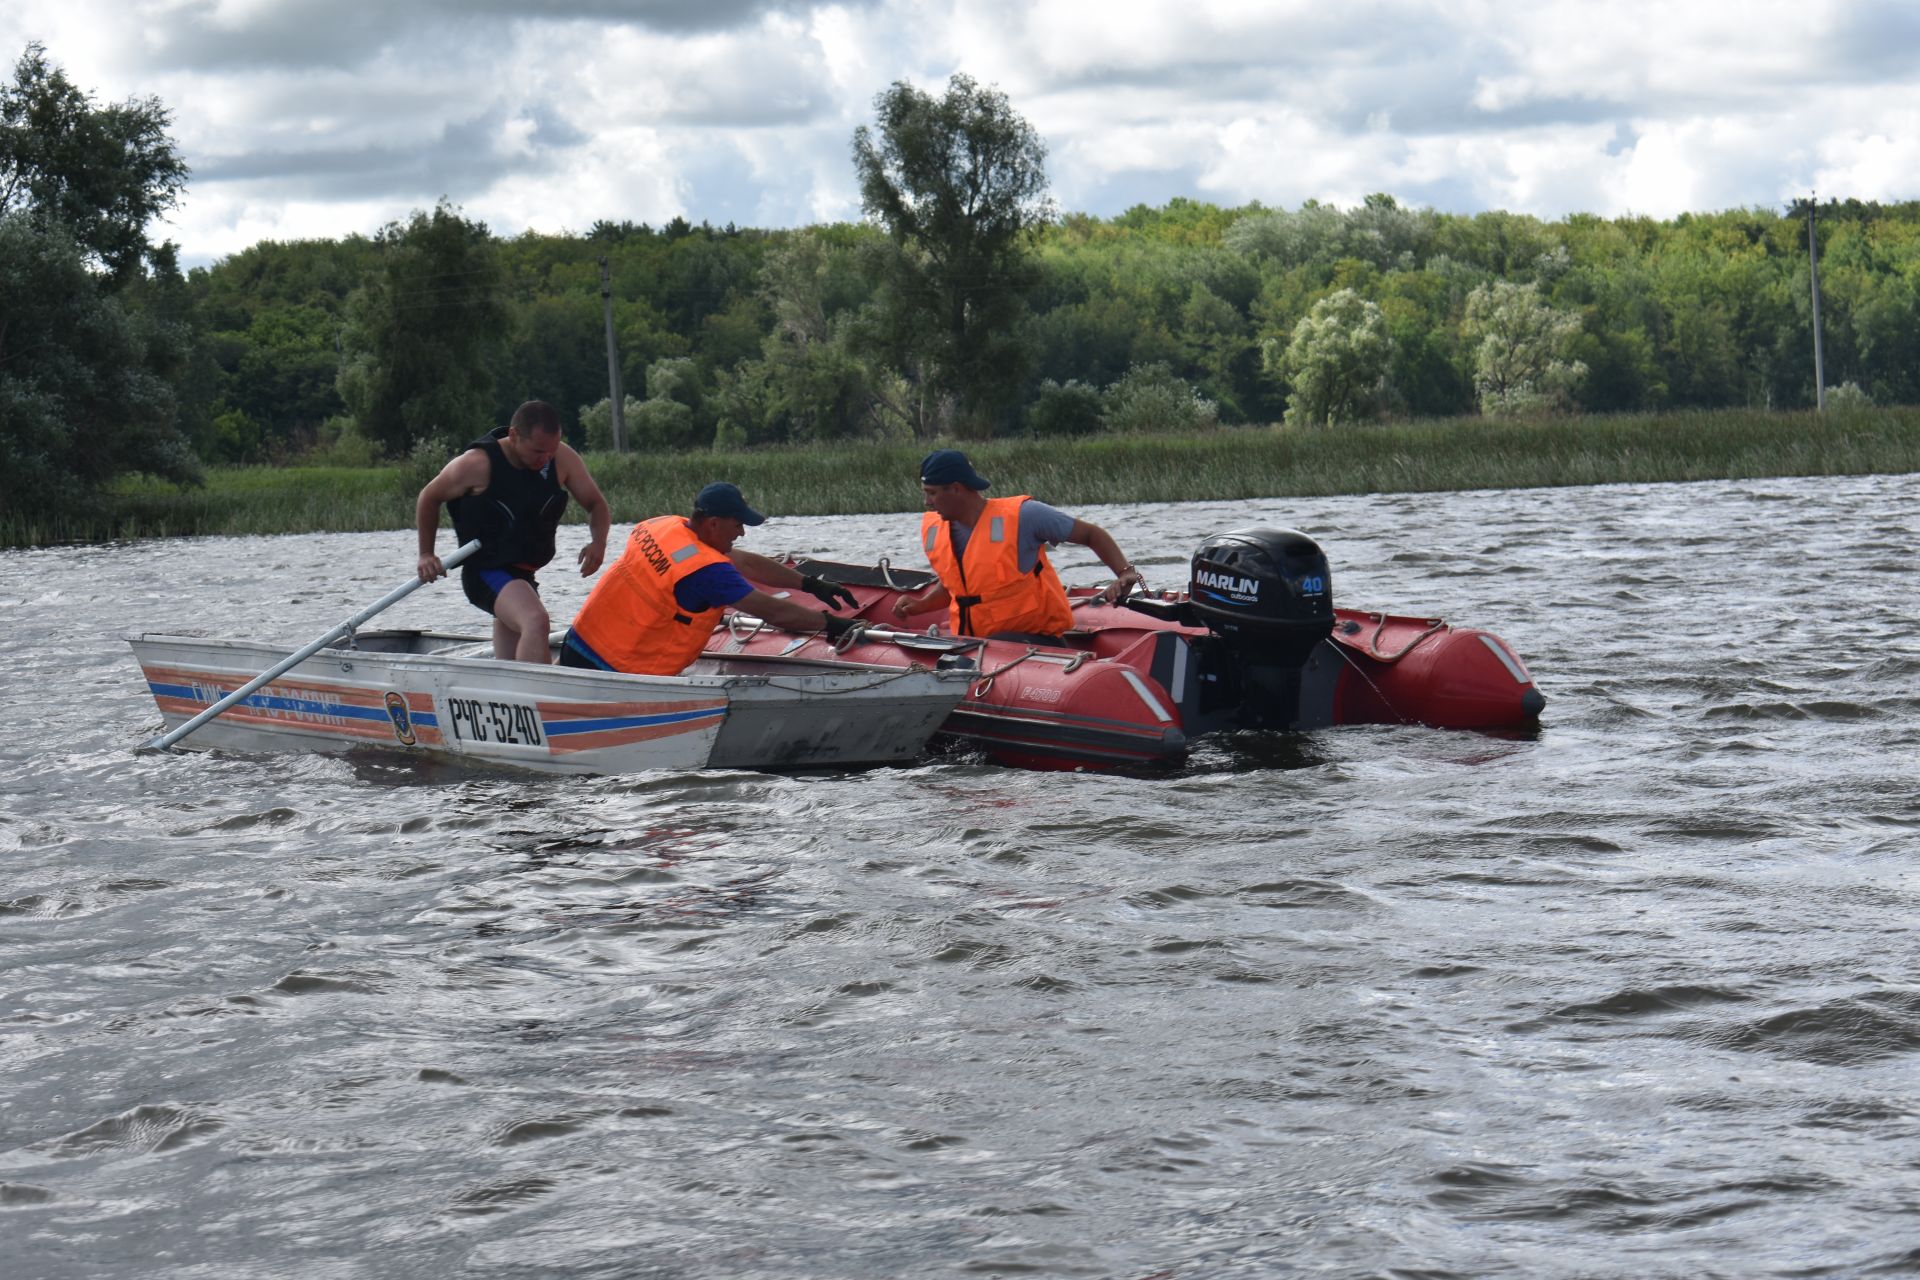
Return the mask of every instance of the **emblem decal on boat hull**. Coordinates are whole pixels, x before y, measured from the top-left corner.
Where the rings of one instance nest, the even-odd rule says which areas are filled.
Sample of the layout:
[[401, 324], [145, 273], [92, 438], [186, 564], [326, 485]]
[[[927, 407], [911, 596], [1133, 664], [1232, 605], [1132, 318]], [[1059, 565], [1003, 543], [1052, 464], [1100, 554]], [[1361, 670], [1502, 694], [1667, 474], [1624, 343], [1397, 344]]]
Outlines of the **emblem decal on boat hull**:
[[410, 713], [404, 696], [396, 691], [388, 691], [384, 697], [384, 705], [392, 723], [395, 736], [404, 745], [412, 746], [416, 744], [416, 736], [412, 726]]

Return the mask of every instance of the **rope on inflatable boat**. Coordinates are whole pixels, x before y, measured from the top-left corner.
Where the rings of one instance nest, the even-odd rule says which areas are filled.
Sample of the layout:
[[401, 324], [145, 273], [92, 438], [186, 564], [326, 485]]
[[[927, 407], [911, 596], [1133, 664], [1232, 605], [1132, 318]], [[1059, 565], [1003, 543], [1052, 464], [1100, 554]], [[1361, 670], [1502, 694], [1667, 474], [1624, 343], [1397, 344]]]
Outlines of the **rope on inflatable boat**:
[[976, 699], [984, 698], [986, 693], [990, 691], [997, 676], [1039, 655], [1039, 649], [1030, 646], [1022, 655], [989, 672], [985, 672], [975, 681], [970, 690], [970, 696]]
[[1333, 648], [1336, 653], [1369, 687], [1382, 704], [1391, 712], [1403, 720], [1408, 720], [1395, 706], [1352, 655], [1348, 654], [1344, 646], [1335, 644]]
[[753, 627], [742, 636], [739, 623], [742, 616], [738, 611], [729, 610], [726, 615], [726, 626], [733, 639], [743, 644], [755, 638], [764, 627], [768, 625], [765, 619], [756, 618]]
[[1428, 637], [1443, 629], [1446, 625], [1442, 619], [1431, 619], [1427, 628], [1389, 656], [1378, 651], [1378, 641], [1389, 617], [1383, 613], [1373, 613], [1366, 616], [1377, 622], [1373, 635], [1368, 638], [1363, 652], [1369, 657], [1386, 664], [1396, 663]]
[[[1382, 612], [1365, 615], [1377, 623], [1373, 633], [1367, 640], [1362, 653], [1386, 666], [1396, 663], [1426, 639], [1447, 626], [1443, 619], [1431, 619], [1427, 627], [1406, 644], [1390, 655], [1378, 652], [1378, 640], [1389, 617]], [[1384, 707], [1403, 720], [1411, 719], [1399, 711], [1353, 656], [1347, 652], [1347, 645], [1337, 643], [1332, 646], [1335, 652], [1369, 687]]]

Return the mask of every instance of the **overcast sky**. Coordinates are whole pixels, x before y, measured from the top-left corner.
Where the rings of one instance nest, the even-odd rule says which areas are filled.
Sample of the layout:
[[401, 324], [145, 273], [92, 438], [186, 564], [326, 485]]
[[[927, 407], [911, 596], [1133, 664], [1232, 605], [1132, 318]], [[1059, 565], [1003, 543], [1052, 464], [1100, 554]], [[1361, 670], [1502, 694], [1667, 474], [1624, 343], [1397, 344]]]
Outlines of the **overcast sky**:
[[1176, 197], [1293, 207], [1310, 198], [1349, 206], [1373, 190], [1444, 210], [1657, 215], [1781, 203], [1801, 193], [1899, 200], [1920, 195], [1920, 0], [845, 0], [3, 0], [0, 43], [9, 63], [31, 39], [102, 101], [157, 94], [174, 112], [174, 135], [194, 174], [166, 235], [199, 264], [262, 240], [363, 234], [445, 196], [498, 233], [587, 229], [596, 219], [788, 226], [859, 217], [849, 138], [886, 85], [904, 79], [937, 91], [956, 70], [1001, 89], [1044, 138], [1057, 207], [1105, 216]]

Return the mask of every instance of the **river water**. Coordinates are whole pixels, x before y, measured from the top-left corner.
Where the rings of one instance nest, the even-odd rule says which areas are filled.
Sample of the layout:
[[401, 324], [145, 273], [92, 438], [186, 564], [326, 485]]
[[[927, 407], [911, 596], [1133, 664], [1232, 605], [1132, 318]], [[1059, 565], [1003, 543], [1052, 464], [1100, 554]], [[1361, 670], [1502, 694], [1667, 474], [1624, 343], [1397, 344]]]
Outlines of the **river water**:
[[[1521, 653], [1549, 701], [1541, 732], [1519, 740], [1412, 727], [1216, 740], [1168, 776], [1029, 775], [960, 757], [825, 778], [701, 772], [587, 780], [408, 771], [382, 759], [134, 753], [160, 722], [122, 637], [183, 627], [297, 643], [328, 628], [410, 572], [410, 533], [192, 540], [0, 554], [0, 684], [10, 723], [0, 762], [0, 1266], [13, 1277], [671, 1277], [1862, 1276], [1920, 1269], [1920, 653], [1911, 562], [1920, 476], [1090, 508], [1158, 587], [1180, 585], [1188, 552], [1207, 533], [1264, 522], [1305, 529], [1328, 551], [1338, 603], [1483, 625]], [[747, 547], [916, 564], [911, 516], [772, 519]], [[446, 585], [411, 596], [377, 624], [470, 629], [479, 617]], [[546, 593], [563, 621], [586, 593], [579, 578], [550, 570]], [[1066, 580], [1095, 581], [1084, 551], [1067, 548]]]

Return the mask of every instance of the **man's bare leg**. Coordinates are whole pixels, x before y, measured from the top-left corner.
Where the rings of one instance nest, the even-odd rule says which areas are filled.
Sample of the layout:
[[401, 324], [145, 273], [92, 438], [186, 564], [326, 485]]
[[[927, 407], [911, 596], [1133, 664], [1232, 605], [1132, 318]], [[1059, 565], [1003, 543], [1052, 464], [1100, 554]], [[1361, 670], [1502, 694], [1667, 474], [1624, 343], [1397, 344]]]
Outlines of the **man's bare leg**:
[[515, 579], [499, 592], [495, 600], [493, 641], [496, 658], [543, 664], [551, 661], [549, 616], [535, 588], [525, 580]]

